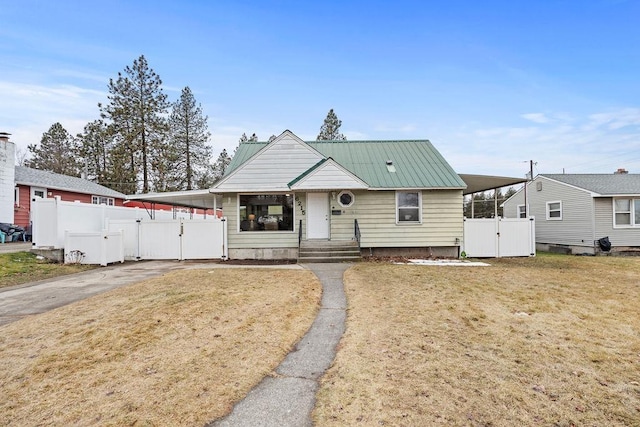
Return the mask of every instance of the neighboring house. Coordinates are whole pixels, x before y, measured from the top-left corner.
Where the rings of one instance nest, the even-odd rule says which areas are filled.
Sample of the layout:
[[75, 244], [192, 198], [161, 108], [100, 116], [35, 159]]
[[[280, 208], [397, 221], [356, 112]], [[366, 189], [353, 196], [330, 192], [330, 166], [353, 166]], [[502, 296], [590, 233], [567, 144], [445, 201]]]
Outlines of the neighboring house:
[[467, 186], [428, 140], [396, 141], [321, 141], [305, 142], [288, 130], [271, 142], [248, 142], [240, 144], [225, 175], [210, 191], [222, 195], [222, 206], [228, 222], [228, 246], [230, 259], [298, 258], [299, 241], [316, 240], [349, 241], [356, 239], [356, 223], [359, 230], [360, 245], [364, 254], [381, 255], [403, 254], [432, 255], [457, 257], [463, 234], [463, 191]]
[[85, 179], [15, 165], [15, 193], [14, 218], [13, 223], [25, 227], [30, 223], [31, 200], [36, 197], [45, 198], [52, 198], [58, 196], [64, 201], [76, 201], [84, 203], [103, 204], [111, 206], [123, 206], [126, 195]]
[[[527, 187], [528, 215], [536, 217], [536, 241], [539, 250], [561, 251], [579, 254], [585, 253], [592, 254], [600, 252], [598, 240], [607, 236], [612, 244], [612, 250], [621, 252], [640, 249], [640, 174], [629, 174], [622, 169], [613, 174], [540, 174]], [[508, 218], [523, 217], [525, 213], [525, 192], [523, 188], [504, 202], [504, 216]]]

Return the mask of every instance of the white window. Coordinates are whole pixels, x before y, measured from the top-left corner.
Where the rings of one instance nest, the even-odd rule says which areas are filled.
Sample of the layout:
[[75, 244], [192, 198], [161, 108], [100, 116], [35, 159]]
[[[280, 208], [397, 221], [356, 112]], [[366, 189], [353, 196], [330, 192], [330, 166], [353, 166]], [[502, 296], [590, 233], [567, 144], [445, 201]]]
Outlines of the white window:
[[103, 204], [107, 205], [112, 206], [116, 203], [114, 203], [114, 198], [107, 197], [101, 196], [97, 196], [93, 195], [92, 198], [92, 204]]
[[631, 227], [636, 226], [640, 227], [640, 199], [613, 199], [614, 219], [614, 226], [619, 227]]
[[562, 220], [562, 203], [563, 202], [559, 201], [546, 202], [546, 220]]
[[31, 187], [31, 199], [38, 198], [46, 198], [46, 191], [48, 191], [44, 188], [35, 187]]
[[14, 190], [14, 206], [17, 207], [19, 206], [20, 202], [19, 191], [19, 187], [15, 187]]
[[410, 191], [404, 192], [398, 191], [396, 194], [396, 220], [398, 224], [404, 224], [421, 223], [422, 216], [421, 209], [421, 192], [417, 191]]
[[341, 191], [338, 195], [338, 201], [341, 207], [348, 207], [352, 206], [355, 200], [355, 198], [352, 192], [345, 190]]
[[526, 212], [525, 205], [518, 205], [517, 208], [517, 217], [520, 218], [526, 218]]

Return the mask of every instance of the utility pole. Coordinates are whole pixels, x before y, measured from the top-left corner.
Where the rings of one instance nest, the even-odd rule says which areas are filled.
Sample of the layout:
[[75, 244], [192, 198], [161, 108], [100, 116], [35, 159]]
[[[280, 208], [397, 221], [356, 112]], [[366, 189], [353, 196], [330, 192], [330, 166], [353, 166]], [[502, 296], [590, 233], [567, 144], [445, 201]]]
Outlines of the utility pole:
[[527, 175], [527, 181], [525, 182], [524, 191], [524, 198], [525, 214], [525, 218], [529, 218], [529, 213], [528, 192], [528, 184], [531, 179], [532, 182], [533, 178], [533, 168], [534, 162], [533, 160], [529, 160], [529, 172]]

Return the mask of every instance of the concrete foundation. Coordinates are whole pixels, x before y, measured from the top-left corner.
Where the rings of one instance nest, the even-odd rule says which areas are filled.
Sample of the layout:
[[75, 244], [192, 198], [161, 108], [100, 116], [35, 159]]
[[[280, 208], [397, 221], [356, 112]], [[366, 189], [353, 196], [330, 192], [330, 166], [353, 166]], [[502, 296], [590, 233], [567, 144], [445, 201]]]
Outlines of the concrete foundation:
[[374, 248], [362, 248], [361, 252], [363, 257], [396, 257], [419, 258], [459, 258], [459, 246], [452, 246], [450, 247], [418, 247]]
[[640, 247], [612, 247], [609, 252], [605, 252], [600, 249], [599, 246], [587, 246], [567, 245], [543, 243], [536, 243], [536, 250], [543, 252], [557, 253], [573, 255], [602, 255], [609, 256], [607, 255], [616, 256], [640, 256]]
[[51, 261], [60, 263], [64, 263], [64, 249], [42, 248], [31, 248], [31, 252], [41, 256]]
[[296, 260], [298, 257], [298, 247], [294, 248], [260, 248], [228, 249], [229, 259], [244, 260]]

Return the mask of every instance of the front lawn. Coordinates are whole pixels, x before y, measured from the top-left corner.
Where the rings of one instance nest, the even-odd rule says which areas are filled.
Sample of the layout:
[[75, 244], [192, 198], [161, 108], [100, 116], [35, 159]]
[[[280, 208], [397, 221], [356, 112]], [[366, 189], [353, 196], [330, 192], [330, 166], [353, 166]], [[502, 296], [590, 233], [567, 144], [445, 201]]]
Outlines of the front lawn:
[[0, 254], [0, 288], [10, 286], [41, 280], [58, 276], [65, 275], [88, 270], [96, 267], [95, 266], [72, 264], [62, 264], [51, 262], [45, 259], [40, 259], [34, 254], [30, 252], [17, 252]]
[[640, 258], [584, 257], [542, 254], [535, 258], [490, 260], [491, 267], [433, 267], [363, 263], [347, 271], [345, 281], [349, 307], [346, 332], [340, 344], [336, 362], [322, 380], [314, 417], [316, 425], [461, 426], [627, 426], [640, 424]]
[[229, 412], [233, 404], [245, 396], [251, 388], [272, 372], [310, 326], [318, 310], [321, 291], [320, 283], [311, 272], [302, 270], [235, 269], [202, 269], [178, 271], [133, 285], [117, 289], [46, 313], [28, 317], [0, 327], [0, 404], [1, 424], [12, 426], [56, 425], [143, 425], [200, 426]]

